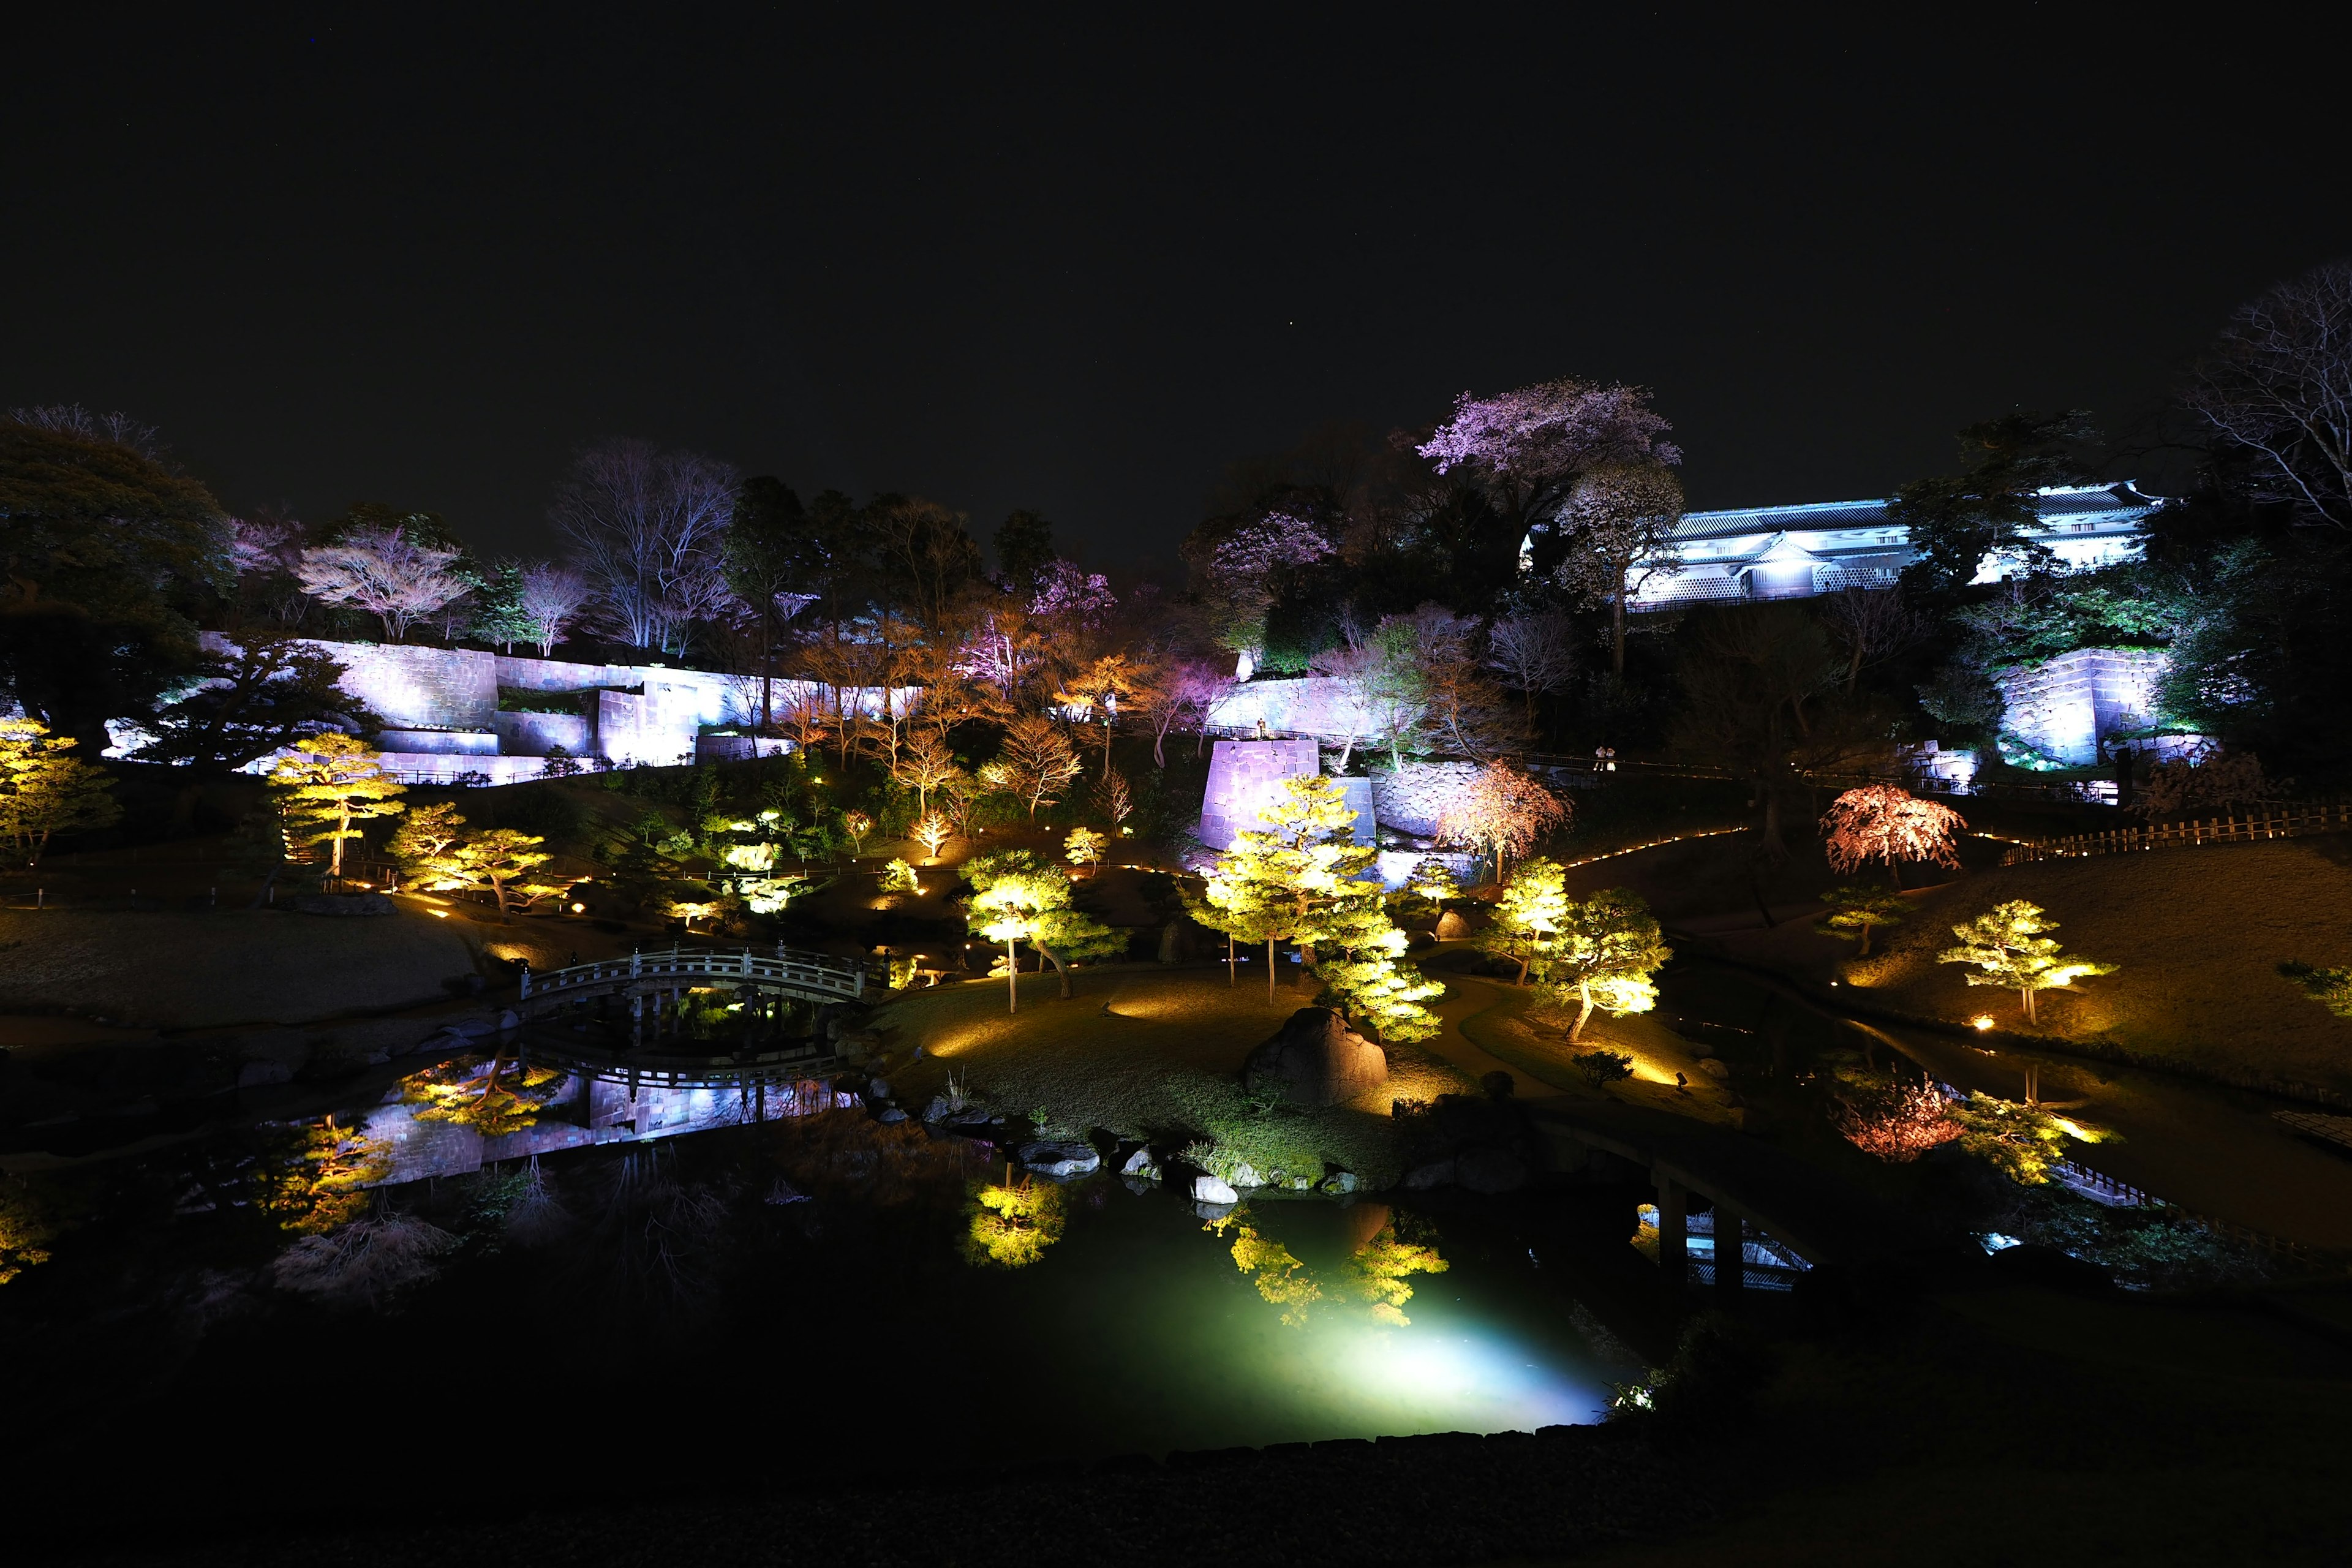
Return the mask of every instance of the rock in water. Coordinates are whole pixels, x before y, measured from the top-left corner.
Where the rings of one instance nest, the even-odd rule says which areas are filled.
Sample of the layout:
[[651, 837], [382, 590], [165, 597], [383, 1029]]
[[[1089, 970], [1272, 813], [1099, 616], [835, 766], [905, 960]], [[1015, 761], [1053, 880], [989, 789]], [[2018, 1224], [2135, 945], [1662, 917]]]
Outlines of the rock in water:
[[1299, 1008], [1275, 1035], [1255, 1049], [1244, 1066], [1244, 1081], [1253, 1093], [1276, 1095], [1304, 1108], [1321, 1110], [1381, 1087], [1389, 1074], [1383, 1049], [1349, 1030], [1338, 1014], [1325, 1007]]
[[1090, 1173], [1099, 1168], [1101, 1156], [1088, 1144], [1066, 1142], [1042, 1141], [1022, 1145], [1017, 1152], [1018, 1159], [1027, 1169], [1052, 1176], [1067, 1176]]
[[1197, 1204], [1218, 1205], [1230, 1205], [1238, 1202], [1238, 1194], [1234, 1188], [1213, 1175], [1204, 1173], [1195, 1177], [1192, 1186], [1192, 1196]]
[[1158, 1166], [1152, 1159], [1150, 1147], [1139, 1147], [1132, 1152], [1121, 1168], [1121, 1175], [1142, 1177], [1146, 1179], [1157, 1179], [1160, 1173]]

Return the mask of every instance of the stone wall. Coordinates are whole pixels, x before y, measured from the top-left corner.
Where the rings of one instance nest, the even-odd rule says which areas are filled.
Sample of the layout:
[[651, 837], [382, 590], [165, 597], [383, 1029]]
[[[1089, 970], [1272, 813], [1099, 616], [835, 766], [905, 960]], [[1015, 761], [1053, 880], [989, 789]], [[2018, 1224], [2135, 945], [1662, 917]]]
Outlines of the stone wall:
[[1402, 833], [1426, 838], [1435, 837], [1442, 812], [1480, 771], [1478, 763], [1410, 763], [1400, 772], [1370, 769], [1371, 795], [1377, 818], [1382, 826]]
[[389, 728], [418, 731], [490, 731], [498, 703], [499, 658], [486, 651], [310, 640], [309, 645], [332, 657], [347, 669], [340, 686], [377, 713]]
[[497, 731], [418, 730], [387, 728], [378, 732], [374, 742], [383, 751], [454, 756], [495, 756], [502, 750], [500, 735]]
[[496, 749], [504, 755], [546, 757], [559, 745], [573, 758], [594, 754], [595, 732], [593, 721], [583, 715], [502, 710], [496, 714]]
[[2005, 671], [1998, 679], [2006, 706], [2003, 731], [2060, 763], [2079, 766], [2097, 762], [2102, 743], [2122, 733], [2146, 729], [2153, 722], [2154, 690], [2168, 665], [2164, 650], [2145, 648], [2084, 648], [2063, 654], [2037, 665]]
[[[1318, 746], [1311, 738], [1299, 737], [1277, 741], [1220, 741], [1213, 743], [1200, 829], [1202, 842], [1214, 850], [1229, 847], [1237, 833], [1265, 828], [1260, 812], [1290, 778], [1316, 776], [1320, 771]], [[1355, 843], [1370, 847], [1377, 841], [1371, 781], [1362, 778], [1335, 778], [1344, 804], [1357, 815], [1351, 830]]]
[[1258, 679], [1238, 686], [1212, 707], [1205, 721], [1211, 731], [1254, 735], [1261, 720], [1273, 736], [1305, 735], [1333, 741], [1376, 736], [1382, 731], [1367, 710], [1349, 695], [1341, 682], [1325, 677]]

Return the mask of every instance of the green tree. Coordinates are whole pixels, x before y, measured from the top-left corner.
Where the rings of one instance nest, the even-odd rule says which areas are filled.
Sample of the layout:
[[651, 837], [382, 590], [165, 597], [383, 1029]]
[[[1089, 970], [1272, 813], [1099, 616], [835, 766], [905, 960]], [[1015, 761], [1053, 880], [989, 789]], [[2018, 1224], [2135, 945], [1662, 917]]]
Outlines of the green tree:
[[1904, 525], [1920, 559], [1906, 574], [1930, 591], [1947, 591], [1969, 584], [1988, 555], [2004, 557], [2039, 572], [2053, 559], [2047, 548], [2027, 538], [2024, 531], [2039, 520], [2033, 499], [2040, 488], [2080, 482], [2085, 472], [2070, 454], [2074, 447], [2094, 437], [2086, 411], [2072, 410], [2051, 414], [2022, 410], [1968, 427], [1958, 433], [1962, 457], [1970, 466], [1962, 476], [1925, 479], [1900, 487], [1888, 508], [1888, 521]]
[[149, 727], [157, 737], [136, 753], [141, 760], [187, 765], [201, 773], [222, 773], [329, 730], [374, 727], [378, 717], [340, 687], [346, 668], [326, 652], [292, 637], [247, 629], [205, 649], [193, 671], [192, 683], [157, 710]]
[[125, 445], [12, 419], [0, 419], [0, 680], [29, 716], [98, 754], [109, 745], [106, 721], [147, 712], [162, 692], [183, 679], [197, 656], [193, 611], [229, 584], [226, 518], [205, 487]]
[[1050, 523], [1041, 513], [1019, 509], [1010, 513], [994, 531], [992, 539], [1000, 579], [1025, 605], [1034, 594], [1039, 573], [1057, 557]]
[[1910, 910], [1900, 894], [1878, 886], [1843, 886], [1821, 894], [1822, 900], [1832, 908], [1815, 928], [1820, 933], [1847, 940], [1859, 939], [1858, 956], [1868, 956], [1873, 929], [1900, 925]]
[[411, 806], [392, 837], [387, 850], [403, 871], [415, 879], [428, 875], [431, 863], [455, 847], [464, 837], [463, 829], [468, 818], [458, 813], [454, 801]]
[[824, 577], [825, 550], [796, 492], [773, 476], [758, 476], [742, 481], [722, 552], [722, 565], [729, 586], [758, 619], [761, 683], [761, 732], [774, 732], [773, 685], [776, 656], [784, 625]]
[[1017, 1013], [1018, 943], [1025, 940], [1055, 968], [1065, 1000], [1073, 994], [1066, 963], [1108, 954], [1125, 943], [1098, 921], [1072, 906], [1072, 888], [1066, 876], [1029, 850], [1014, 849], [976, 858], [964, 865], [964, 877], [974, 888], [966, 920], [972, 931], [1005, 944], [1010, 1010]]
[[1324, 984], [1327, 995], [1351, 1022], [1369, 1025], [1383, 1043], [1411, 1043], [1434, 1037], [1443, 1026], [1424, 1004], [1444, 993], [1444, 984], [1426, 979], [1415, 966], [1402, 961], [1408, 940], [1386, 912], [1384, 896], [1376, 888], [1334, 899], [1309, 917], [1297, 934], [1315, 954], [1314, 973]]
[[28, 865], [37, 865], [52, 836], [92, 830], [113, 825], [122, 814], [112, 795], [113, 779], [102, 769], [64, 754], [79, 743], [73, 739], [51, 736], [45, 725], [30, 719], [0, 719], [0, 828], [16, 847], [26, 852]]
[[1968, 984], [1998, 986], [2019, 991], [2026, 1021], [2037, 1022], [2036, 995], [2042, 991], [2069, 986], [2075, 979], [2114, 973], [2119, 965], [2064, 955], [2058, 941], [2044, 934], [2060, 928], [2040, 907], [2024, 900], [2009, 900], [1965, 923], [1951, 928], [1960, 944], [1938, 953], [1938, 963], [1970, 964], [1979, 972], [1966, 975]]
[[1657, 994], [1650, 976], [1674, 955], [1645, 901], [1629, 889], [1601, 890], [1589, 900], [1572, 904], [1563, 923], [1561, 943], [1554, 963], [1554, 986], [1563, 998], [1573, 994], [1580, 1010], [1569, 1035], [1571, 1045], [1580, 1041], [1580, 1032], [1596, 1005], [1616, 1016], [1651, 1011]]
[[2295, 983], [2338, 1016], [2352, 1017], [2352, 967], [2316, 967], [2299, 961], [2288, 961], [2278, 965], [2281, 975]]
[[488, 889], [491, 891], [501, 916], [529, 908], [531, 904], [563, 890], [564, 884], [549, 879], [541, 869], [552, 857], [540, 849], [545, 839], [507, 827], [456, 838], [436, 853], [419, 853], [415, 858], [418, 877], [433, 890]]
[[399, 814], [406, 808], [398, 798], [406, 788], [383, 770], [380, 754], [352, 736], [332, 731], [299, 741], [270, 771], [269, 782], [279, 793], [288, 817], [302, 847], [331, 846], [330, 879], [339, 879], [346, 843], [364, 837], [359, 823]]
[[493, 562], [478, 573], [479, 580], [467, 605], [471, 616], [467, 634], [478, 641], [499, 647], [510, 654], [516, 642], [536, 643], [539, 638], [539, 623], [524, 605], [525, 566], [519, 561]]
[[1526, 985], [1532, 972], [1538, 981], [1548, 979], [1550, 963], [1564, 940], [1564, 929], [1573, 904], [1565, 889], [1565, 868], [1546, 857], [1525, 861], [1514, 870], [1498, 900], [1490, 923], [1477, 935], [1478, 945], [1486, 952], [1519, 964], [1516, 984]]
[[1299, 938], [1315, 916], [1340, 898], [1361, 894], [1358, 881], [1377, 858], [1377, 850], [1354, 844], [1351, 830], [1356, 814], [1345, 805], [1337, 783], [1320, 775], [1286, 780], [1281, 792], [1258, 813], [1267, 828], [1240, 832], [1206, 877], [1196, 917], [1239, 940], [1266, 944], [1269, 1003], [1273, 1000], [1276, 942]]

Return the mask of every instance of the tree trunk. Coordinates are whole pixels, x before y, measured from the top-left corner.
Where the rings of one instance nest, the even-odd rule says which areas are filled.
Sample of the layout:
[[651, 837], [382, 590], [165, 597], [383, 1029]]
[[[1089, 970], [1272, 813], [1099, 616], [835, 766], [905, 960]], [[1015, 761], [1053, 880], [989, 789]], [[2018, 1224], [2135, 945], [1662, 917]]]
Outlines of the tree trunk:
[[1268, 983], [1267, 989], [1267, 999], [1270, 1005], [1275, 1000], [1275, 979], [1276, 939], [1269, 937], [1266, 942]]
[[1622, 682], [1624, 674], [1626, 635], [1625, 621], [1626, 572], [1622, 568], [1617, 572], [1616, 591], [1612, 599], [1612, 674]]
[[1857, 957], [1864, 957], [1868, 955], [1871, 932], [1873, 929], [1873, 923], [1866, 920], [1861, 925], [1861, 939]]
[[1591, 1016], [1594, 1005], [1591, 992], [1589, 980], [1579, 980], [1579, 989], [1581, 1005], [1580, 1012], [1570, 1032], [1570, 1042], [1572, 1046], [1580, 1042], [1580, 1032]]
[[1006, 940], [1006, 953], [1008, 972], [1009, 1005], [1008, 1012], [1017, 1014], [1017, 983], [1018, 973], [1017, 956], [1013, 939], [1009, 936]]
[[1228, 931], [1228, 957], [1229, 988], [1237, 985], [1237, 962], [1234, 939], [1232, 933]]
[[1030, 941], [1041, 955], [1042, 959], [1052, 963], [1059, 980], [1061, 999], [1071, 999], [1073, 995], [1072, 981], [1069, 972], [1063, 960], [1048, 946], [1034, 937]]
[[2036, 1016], [2035, 994], [2031, 987], [2021, 988], [2024, 1017], [2028, 1023], [2038, 1022]]

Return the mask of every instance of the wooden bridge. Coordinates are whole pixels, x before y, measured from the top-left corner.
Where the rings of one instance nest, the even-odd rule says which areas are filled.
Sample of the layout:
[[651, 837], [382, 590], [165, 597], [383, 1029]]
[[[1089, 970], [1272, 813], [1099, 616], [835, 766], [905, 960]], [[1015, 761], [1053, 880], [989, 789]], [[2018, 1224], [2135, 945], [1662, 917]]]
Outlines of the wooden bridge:
[[635, 952], [625, 959], [599, 960], [540, 973], [523, 971], [517, 1009], [526, 1016], [542, 1015], [574, 1003], [627, 1000], [633, 1034], [642, 1040], [648, 1019], [658, 1036], [675, 1016], [677, 1003], [688, 991], [724, 987], [752, 998], [756, 1024], [789, 999], [830, 1003], [862, 1001], [869, 977], [866, 964], [828, 954], [789, 949], [779, 943], [772, 953], [674, 947], [667, 952]]

